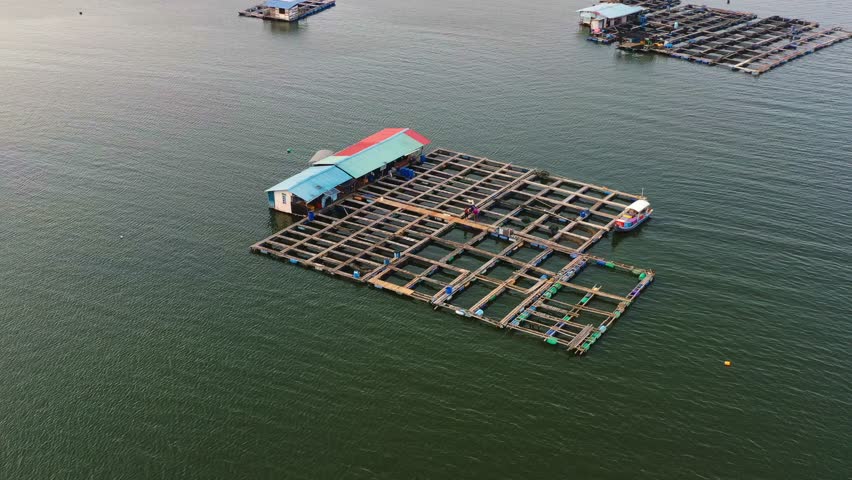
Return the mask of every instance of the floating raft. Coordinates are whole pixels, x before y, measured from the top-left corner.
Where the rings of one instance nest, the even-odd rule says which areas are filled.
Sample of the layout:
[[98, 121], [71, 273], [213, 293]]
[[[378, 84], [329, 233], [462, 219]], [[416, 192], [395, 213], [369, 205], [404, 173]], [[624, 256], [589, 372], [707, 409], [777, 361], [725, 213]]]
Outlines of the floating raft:
[[641, 6], [647, 9], [641, 25], [626, 25], [606, 33], [619, 38], [619, 48], [626, 50], [647, 51], [706, 65], [718, 65], [757, 76], [798, 58], [851, 38], [852, 34], [838, 27], [822, 28], [815, 22], [777, 16], [761, 18], [752, 13], [692, 5], [669, 4], [659, 0], [623, 0], [622, 3]]
[[336, 5], [336, 0], [270, 0], [266, 2], [238, 12], [239, 16], [249, 17], [288, 22], [294, 22], [332, 7]]
[[[301, 220], [250, 247], [253, 252], [364, 283], [510, 331], [522, 333], [582, 355], [601, 337], [654, 279], [654, 271], [593, 256], [585, 252], [614, 228], [614, 220], [639, 196], [483, 158], [437, 149], [410, 167], [417, 173], [412, 180], [389, 175], [365, 186], [355, 194], [332, 205], [311, 219]], [[617, 292], [605, 291], [604, 286], [583, 281], [583, 271], [599, 269], [607, 275], [622, 275], [631, 289]], [[476, 217], [465, 217], [465, 210], [473, 200], [481, 211]]]

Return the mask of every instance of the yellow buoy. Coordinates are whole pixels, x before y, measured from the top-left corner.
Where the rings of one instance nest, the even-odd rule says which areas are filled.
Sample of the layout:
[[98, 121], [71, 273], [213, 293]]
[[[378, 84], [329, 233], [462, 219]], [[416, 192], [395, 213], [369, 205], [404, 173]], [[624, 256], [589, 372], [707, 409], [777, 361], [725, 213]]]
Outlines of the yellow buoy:
[[724, 362], [724, 366], [729, 367], [732, 365], [732, 362], [728, 360], [727, 360], [725, 361]]

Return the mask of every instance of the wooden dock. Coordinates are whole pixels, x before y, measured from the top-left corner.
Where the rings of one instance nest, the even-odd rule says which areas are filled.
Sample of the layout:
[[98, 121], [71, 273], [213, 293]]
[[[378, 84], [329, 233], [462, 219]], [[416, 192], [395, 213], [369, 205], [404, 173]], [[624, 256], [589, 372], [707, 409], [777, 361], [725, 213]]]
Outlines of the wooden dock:
[[[522, 333], [582, 355], [602, 336], [653, 280], [655, 272], [589, 255], [588, 249], [613, 229], [614, 219], [640, 196], [484, 158], [438, 149], [410, 167], [417, 173], [413, 180], [388, 175], [321, 211], [313, 220], [303, 219], [250, 247], [253, 252], [369, 284], [502, 329]], [[607, 276], [622, 276], [629, 288], [614, 292], [605, 290], [603, 285], [583, 281], [583, 272], [598, 268]], [[479, 208], [479, 215], [465, 215], [472, 201]]]
[[614, 31], [605, 32], [601, 35], [618, 38], [618, 49], [651, 52], [706, 65], [717, 65], [754, 75], [759, 75], [796, 59], [835, 44], [852, 38], [852, 33], [839, 27], [821, 28], [818, 23], [798, 19], [776, 16], [761, 18], [751, 13], [674, 2], [670, 5], [664, 0], [625, 0], [621, 2], [647, 7], [642, 24], [620, 26]]

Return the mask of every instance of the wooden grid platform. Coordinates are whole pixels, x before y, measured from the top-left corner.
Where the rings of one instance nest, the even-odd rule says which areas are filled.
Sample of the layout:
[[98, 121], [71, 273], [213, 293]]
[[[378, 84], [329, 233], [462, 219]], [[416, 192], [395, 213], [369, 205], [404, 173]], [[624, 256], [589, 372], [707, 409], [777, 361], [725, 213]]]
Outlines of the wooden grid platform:
[[672, 48], [664, 49], [657, 49], [657, 52], [699, 63], [725, 66], [734, 70], [758, 75], [784, 64], [792, 60], [839, 42], [852, 38], [852, 34], [838, 28], [820, 29], [818, 24], [795, 19], [789, 19], [776, 16], [758, 20], [749, 20], [744, 23], [739, 23], [730, 28], [715, 30], [704, 30], [671, 39]]
[[795, 59], [815, 52], [823, 48], [852, 38], [852, 34], [837, 27], [821, 29], [818, 23], [777, 16], [760, 19], [753, 13], [686, 4], [667, 8], [665, 1], [649, 0], [637, 0], [628, 3], [647, 7], [644, 26], [637, 24], [618, 26], [614, 36], [619, 39], [619, 48], [627, 50], [652, 52], [707, 65], [718, 65], [755, 75], [759, 75]]
[[658, 11], [648, 14], [647, 26], [656, 34], [672, 35], [668, 41], [675, 44], [689, 41], [694, 38], [719, 32], [731, 27], [756, 19], [757, 15], [752, 13], [690, 5]]
[[[558, 177], [509, 164], [445, 150], [436, 150], [412, 167], [417, 174], [413, 180], [387, 176], [327, 208], [313, 220], [303, 219], [251, 247], [252, 251], [334, 275], [357, 280], [504, 329], [526, 334], [582, 354], [612, 325], [654, 279], [653, 271], [598, 258], [586, 251], [613, 228], [615, 218], [639, 196], [604, 187]], [[609, 280], [585, 281], [586, 271], [599, 270], [588, 277], [612, 279], [621, 291], [606, 290]], [[464, 216], [471, 200], [481, 209], [479, 216]]]

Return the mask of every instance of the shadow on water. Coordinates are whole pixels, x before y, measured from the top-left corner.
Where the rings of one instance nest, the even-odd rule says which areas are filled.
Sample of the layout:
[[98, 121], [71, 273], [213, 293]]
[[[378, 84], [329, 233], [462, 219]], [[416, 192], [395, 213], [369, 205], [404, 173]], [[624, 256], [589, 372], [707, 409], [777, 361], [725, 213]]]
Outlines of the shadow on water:
[[628, 238], [639, 238], [642, 236], [643, 228], [646, 227], [654, 221], [653, 217], [649, 218], [644, 222], [637, 228], [631, 231], [623, 232], [614, 231], [610, 233], [611, 240], [611, 244], [613, 249], [617, 248], [619, 244]]
[[615, 56], [618, 62], [646, 64], [654, 62], [657, 60], [658, 54], [651, 52], [634, 52], [623, 50], [615, 49]]
[[[578, 40], [586, 41], [589, 37], [590, 37], [591, 33], [590, 29], [586, 27], [581, 27], [576, 30], [576, 36]], [[607, 45], [602, 45], [602, 44], [598, 46], [604, 47]], [[588, 43], [592, 43], [594, 42], [590, 42]]]
[[269, 209], [269, 217], [268, 226], [273, 232], [277, 232], [295, 223], [299, 220], [299, 217], [271, 209]]
[[304, 28], [301, 21], [297, 22], [291, 22], [277, 21], [265, 20], [264, 23], [266, 30], [274, 34], [297, 34]]

